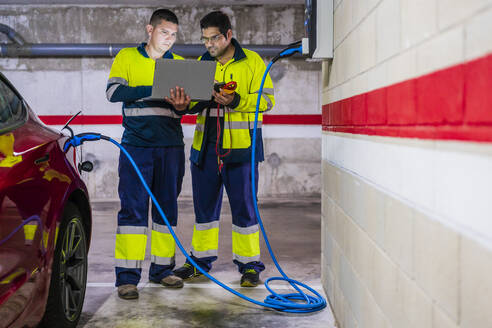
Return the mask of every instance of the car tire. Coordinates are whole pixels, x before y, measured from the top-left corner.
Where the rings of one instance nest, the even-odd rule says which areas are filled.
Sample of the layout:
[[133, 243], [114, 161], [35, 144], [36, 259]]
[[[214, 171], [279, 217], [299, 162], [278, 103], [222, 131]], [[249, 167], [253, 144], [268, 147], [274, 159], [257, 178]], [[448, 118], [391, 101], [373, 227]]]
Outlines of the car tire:
[[82, 216], [76, 206], [72, 203], [67, 203], [63, 214], [63, 218], [59, 229], [53, 261], [49, 294], [45, 313], [39, 327], [62, 328], [69, 328], [76, 327], [81, 315], [84, 301], [87, 278], [87, 241]]

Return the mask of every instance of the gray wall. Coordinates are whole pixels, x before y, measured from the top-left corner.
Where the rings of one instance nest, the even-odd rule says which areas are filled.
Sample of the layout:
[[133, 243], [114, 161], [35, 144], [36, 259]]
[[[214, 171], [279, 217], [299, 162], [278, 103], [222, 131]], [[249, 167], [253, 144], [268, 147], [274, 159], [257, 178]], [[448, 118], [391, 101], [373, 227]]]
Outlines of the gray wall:
[[[117, 115], [121, 113], [121, 104], [109, 104], [105, 97], [105, 86], [113, 58], [0, 58], [0, 70], [9, 78], [39, 115], [66, 115], [73, 114], [82, 109], [84, 115]], [[103, 6], [89, 5], [51, 4], [47, 1], [37, 5], [0, 5], [0, 23], [9, 25], [22, 35], [28, 43], [138, 43], [146, 40], [144, 28], [155, 6], [108, 5]], [[284, 126], [264, 126], [266, 158], [260, 169], [260, 196], [295, 196], [320, 194], [320, 127]], [[198, 22], [208, 11], [220, 9], [231, 15], [235, 37], [243, 44], [287, 44], [304, 36], [303, 25], [304, 6], [297, 1], [290, 1], [289, 5], [276, 5], [247, 4], [228, 6], [198, 5], [196, 1], [183, 1], [184, 5], [170, 6], [181, 20], [177, 43], [199, 43], [200, 33]], [[277, 104], [271, 114], [320, 114], [320, 64], [297, 59], [278, 61], [272, 70]], [[113, 145], [101, 143], [85, 144], [82, 149], [82, 158], [95, 160], [95, 170], [85, 176], [93, 199], [117, 199], [117, 164], [118, 152]], [[90, 126], [75, 126], [76, 131], [97, 131], [120, 139], [122, 130], [120, 126], [94, 125]], [[187, 169], [182, 195], [191, 196], [190, 175]], [[192, 126], [184, 126], [187, 155], [191, 144]], [[8, 42], [4, 35], [0, 35], [0, 42]]]

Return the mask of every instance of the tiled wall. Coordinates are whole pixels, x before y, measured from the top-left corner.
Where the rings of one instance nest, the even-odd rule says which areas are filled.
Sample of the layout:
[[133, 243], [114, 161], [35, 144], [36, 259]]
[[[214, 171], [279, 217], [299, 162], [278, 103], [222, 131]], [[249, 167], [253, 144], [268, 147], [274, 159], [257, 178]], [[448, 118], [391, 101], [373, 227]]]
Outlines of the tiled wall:
[[[491, 56], [492, 52], [492, 0], [335, 0], [334, 39], [335, 52], [333, 62], [323, 62], [322, 103], [324, 108], [322, 146], [323, 177], [322, 196], [322, 280], [340, 327], [396, 328], [405, 327], [449, 328], [454, 327], [492, 328], [492, 318], [489, 301], [492, 297], [492, 204], [490, 193], [492, 182], [492, 143], [483, 135], [489, 135], [488, 124], [492, 119], [490, 88], [483, 88], [477, 95], [468, 95], [470, 83], [490, 83], [492, 74]], [[440, 81], [431, 81], [427, 88], [414, 89], [409, 97], [405, 86], [423, 81], [429, 76], [455, 70], [463, 70], [463, 84], [454, 76], [445, 77]], [[458, 81], [462, 93], [461, 112], [447, 109], [445, 101], [456, 98], [456, 93], [449, 88], [437, 102], [435, 95]], [[470, 104], [477, 114], [470, 122], [467, 109]], [[387, 92], [395, 90], [394, 84], [403, 92], [388, 96]], [[479, 70], [473, 70], [473, 63], [485, 63]], [[421, 121], [422, 116], [432, 121]], [[465, 75], [473, 71], [475, 76]]]
[[492, 294], [492, 254], [489, 248], [470, 234], [464, 233], [444, 222], [437, 220], [433, 213], [429, 213], [406, 200], [398, 197], [367, 180], [325, 160], [323, 165], [322, 238], [322, 280], [340, 327], [429, 327], [492, 327], [489, 301]]

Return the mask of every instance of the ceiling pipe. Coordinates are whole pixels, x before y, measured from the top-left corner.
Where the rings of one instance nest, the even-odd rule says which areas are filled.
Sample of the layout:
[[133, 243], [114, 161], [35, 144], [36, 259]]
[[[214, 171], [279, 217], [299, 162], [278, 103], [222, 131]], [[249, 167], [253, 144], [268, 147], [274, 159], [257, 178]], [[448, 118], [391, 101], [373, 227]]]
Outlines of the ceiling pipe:
[[[3, 57], [114, 57], [122, 48], [139, 46], [138, 44], [120, 43], [107, 44], [99, 43], [78, 44], [72, 43], [45, 43], [43, 44], [26, 44], [22, 45], [16, 44], [0, 44], [1, 49], [0, 54]], [[206, 50], [203, 44], [175, 44], [171, 50], [175, 53], [185, 57], [197, 57], [203, 54]], [[252, 50], [258, 53], [262, 56], [269, 57], [273, 57], [287, 47], [287, 45], [244, 45], [245, 48]]]
[[[4, 33], [15, 44], [0, 44], [0, 56], [3, 57], [114, 57], [122, 49], [128, 47], [135, 47], [139, 44], [123, 43], [88, 43], [84, 44], [76, 43], [52, 43], [30, 44], [26, 43], [22, 37], [12, 28], [4, 24], [0, 24], [0, 33]], [[203, 54], [206, 50], [203, 44], [175, 44], [172, 49], [173, 52], [185, 57], [197, 57]], [[245, 48], [252, 50], [266, 57], [273, 57], [287, 47], [287, 45], [244, 45]]]
[[6, 35], [11, 41], [20, 46], [24, 45], [25, 43], [24, 39], [13, 29], [7, 25], [4, 24], [0, 24], [0, 33], [2, 33]]

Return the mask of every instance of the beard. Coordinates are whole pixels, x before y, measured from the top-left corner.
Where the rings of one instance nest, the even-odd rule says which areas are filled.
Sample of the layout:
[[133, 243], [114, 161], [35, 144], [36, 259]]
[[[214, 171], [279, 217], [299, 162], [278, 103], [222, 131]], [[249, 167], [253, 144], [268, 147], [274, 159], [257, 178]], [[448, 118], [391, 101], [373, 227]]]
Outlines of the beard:
[[225, 52], [227, 48], [221, 49], [220, 49], [216, 47], [210, 47], [207, 49], [211, 56], [216, 58], [222, 56]]

